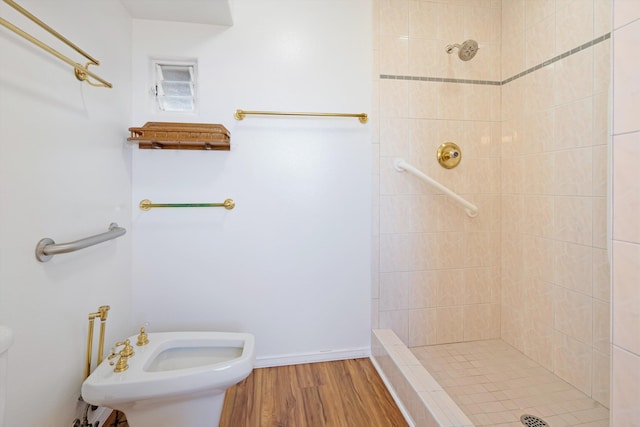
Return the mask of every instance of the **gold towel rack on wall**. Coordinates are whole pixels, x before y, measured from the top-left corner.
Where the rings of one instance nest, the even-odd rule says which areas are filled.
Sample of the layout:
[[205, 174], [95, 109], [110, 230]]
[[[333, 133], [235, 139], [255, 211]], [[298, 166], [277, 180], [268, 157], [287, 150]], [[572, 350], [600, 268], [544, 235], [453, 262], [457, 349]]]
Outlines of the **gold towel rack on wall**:
[[139, 204], [140, 209], [145, 211], [149, 210], [153, 208], [181, 208], [188, 207], [186, 208], [197, 207], [223, 207], [228, 210], [232, 210], [235, 206], [235, 202], [231, 199], [227, 199], [222, 203], [194, 203], [172, 204], [155, 204], [147, 199], [143, 199]]
[[[86, 82], [92, 86], [112, 88], [112, 84], [87, 69], [91, 65], [100, 65], [99, 61], [95, 59], [59, 33], [12, 0], [4, 0], [4, 2], [15, 9], [20, 13], [86, 58], [89, 61], [84, 66], [74, 61], [6, 20], [0, 17], [0, 24], [54, 56], [66, 63], [74, 68], [74, 73], [77, 79]], [[90, 77], [101, 83], [95, 83], [89, 80]]]
[[285, 112], [263, 111], [250, 111], [239, 109], [238, 108], [234, 114], [235, 119], [240, 120], [244, 119], [246, 115], [263, 115], [286, 116], [304, 116], [337, 117], [353, 117], [357, 118], [362, 124], [367, 123], [368, 117], [366, 113], [327, 113], [305, 112]]

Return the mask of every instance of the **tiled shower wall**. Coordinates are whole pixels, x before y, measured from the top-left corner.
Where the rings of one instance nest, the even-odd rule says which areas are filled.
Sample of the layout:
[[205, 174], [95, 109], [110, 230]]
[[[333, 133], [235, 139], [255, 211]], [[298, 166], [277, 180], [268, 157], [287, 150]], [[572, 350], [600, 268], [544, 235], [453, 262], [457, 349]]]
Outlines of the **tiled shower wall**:
[[640, 123], [638, 116], [640, 101], [640, 54], [629, 54], [640, 44], [640, 3], [636, 0], [614, 0], [614, 47], [613, 136], [613, 329], [612, 416], [612, 426], [626, 426], [637, 425], [640, 415], [640, 329], [640, 173], [638, 166], [640, 162]]
[[[376, 115], [379, 121], [374, 139], [374, 196], [374, 240], [373, 327], [392, 329], [409, 346], [501, 337], [598, 401], [609, 406], [609, 266], [607, 254], [607, 204], [608, 106], [611, 0], [451, 0], [447, 1], [375, 0], [374, 17]], [[399, 156], [480, 207], [478, 218], [466, 217], [464, 210], [410, 175], [395, 171], [392, 161]], [[455, 141], [462, 149], [463, 159], [459, 167], [449, 171], [439, 167], [434, 154], [443, 141]], [[468, 63], [446, 53], [445, 46], [472, 38], [480, 43], [480, 52]]]
[[502, 2], [503, 81], [541, 64], [545, 65], [502, 85], [502, 292], [501, 335], [503, 339], [605, 406], [609, 406], [610, 336], [610, 272], [607, 248], [607, 180], [611, 5], [609, 0], [510, 0]]
[[[376, 0], [374, 13], [375, 81], [378, 101], [379, 133], [374, 136], [375, 196], [374, 242], [380, 245], [374, 247], [374, 327], [390, 328], [407, 344], [412, 346], [499, 337], [500, 333], [500, 78], [500, 0], [461, 1]], [[477, 218], [466, 217], [464, 209], [413, 176], [394, 170], [394, 158], [402, 158], [480, 207]], [[446, 170], [436, 160], [436, 148], [445, 141], [457, 142], [462, 151], [462, 161], [456, 169]], [[471, 37], [481, 44], [480, 53], [470, 62], [462, 62], [455, 53], [448, 55], [444, 50], [448, 44], [461, 43]]]

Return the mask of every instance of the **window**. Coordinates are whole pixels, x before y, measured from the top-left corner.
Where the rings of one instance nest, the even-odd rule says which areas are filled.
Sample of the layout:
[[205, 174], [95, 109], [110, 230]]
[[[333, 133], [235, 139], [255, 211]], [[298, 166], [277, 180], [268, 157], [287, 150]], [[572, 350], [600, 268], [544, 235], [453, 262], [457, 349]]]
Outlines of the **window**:
[[164, 61], [155, 61], [153, 64], [155, 71], [155, 89], [156, 107], [158, 111], [173, 112], [196, 112], [196, 63], [180, 63]]

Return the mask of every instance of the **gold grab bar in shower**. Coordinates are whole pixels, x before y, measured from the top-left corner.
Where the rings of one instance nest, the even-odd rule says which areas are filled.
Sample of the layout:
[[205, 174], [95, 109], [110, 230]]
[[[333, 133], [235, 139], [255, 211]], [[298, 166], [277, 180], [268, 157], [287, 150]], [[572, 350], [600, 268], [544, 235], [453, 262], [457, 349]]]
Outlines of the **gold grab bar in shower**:
[[262, 115], [285, 116], [303, 116], [326, 117], [356, 117], [362, 124], [367, 123], [368, 119], [368, 115], [365, 113], [328, 113], [306, 112], [285, 112], [263, 111], [250, 111], [239, 109], [238, 108], [234, 114], [235, 120], [243, 120], [246, 115]]
[[187, 207], [185, 208], [198, 207], [223, 207], [228, 210], [232, 210], [235, 206], [235, 202], [231, 199], [227, 199], [222, 203], [197, 203], [167, 204], [153, 204], [149, 199], [145, 199], [139, 202], [139, 209], [146, 211], [155, 208], [180, 208]]
[[[0, 24], [20, 36], [61, 60], [74, 68], [74, 73], [77, 79], [81, 81], [85, 81], [92, 86], [112, 88], [112, 84], [92, 72], [88, 70], [89, 65], [99, 65], [99, 61], [95, 59], [59, 33], [18, 4], [13, 0], [3, 0], [5, 2], [27, 18], [42, 28], [86, 58], [89, 61], [84, 66], [74, 61], [33, 36], [24, 31], [8, 21], [0, 17]], [[95, 83], [89, 80], [90, 77], [101, 83]]]

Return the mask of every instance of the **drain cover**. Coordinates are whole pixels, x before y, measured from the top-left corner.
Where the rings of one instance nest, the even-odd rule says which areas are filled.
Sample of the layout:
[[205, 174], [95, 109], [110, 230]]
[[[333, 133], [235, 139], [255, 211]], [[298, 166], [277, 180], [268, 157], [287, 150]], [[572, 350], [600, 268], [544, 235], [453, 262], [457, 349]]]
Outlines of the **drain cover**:
[[528, 427], [549, 427], [549, 424], [540, 418], [532, 415], [525, 414], [520, 417], [520, 422], [521, 420], [522, 424]]

